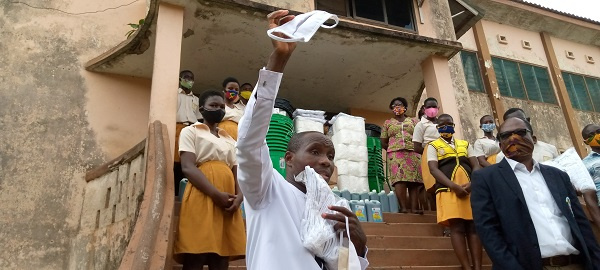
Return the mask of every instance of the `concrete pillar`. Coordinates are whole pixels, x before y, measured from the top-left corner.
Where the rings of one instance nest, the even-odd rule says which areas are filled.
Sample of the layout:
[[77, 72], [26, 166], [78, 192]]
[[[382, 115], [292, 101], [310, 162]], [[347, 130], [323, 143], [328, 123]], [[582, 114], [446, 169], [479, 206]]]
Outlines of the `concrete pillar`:
[[483, 27], [482, 22], [478, 21], [473, 28], [473, 32], [478, 50], [478, 59], [483, 72], [483, 80], [486, 92], [492, 108], [494, 118], [498, 126], [503, 122], [502, 116], [505, 111], [504, 105], [500, 97], [501, 97], [494, 69], [493, 68], [492, 60]]
[[455, 91], [452, 87], [452, 80], [447, 58], [442, 56], [432, 55], [425, 59], [421, 64], [426, 89], [428, 97], [433, 97], [437, 99], [440, 112], [448, 114], [452, 116], [455, 122], [456, 138], [463, 139], [463, 133], [462, 126], [459, 114], [458, 106], [455, 95]]
[[579, 126], [577, 118], [574, 111], [563, 79], [562, 74], [555, 52], [550, 35], [542, 31], [541, 35], [542, 41], [547, 59], [549, 64], [550, 73], [554, 84], [557, 88], [558, 100], [564, 116], [573, 145], [580, 156], [584, 158], [587, 154], [587, 148], [583, 142], [583, 139], [581, 135], [581, 129]]
[[175, 130], [176, 118], [178, 79], [179, 75], [182, 39], [184, 8], [164, 2], [160, 2], [159, 6], [156, 29], [155, 49], [154, 58], [151, 90], [149, 120], [149, 124], [157, 120], [166, 125], [170, 142], [170, 155], [174, 154], [173, 150], [175, 141]]

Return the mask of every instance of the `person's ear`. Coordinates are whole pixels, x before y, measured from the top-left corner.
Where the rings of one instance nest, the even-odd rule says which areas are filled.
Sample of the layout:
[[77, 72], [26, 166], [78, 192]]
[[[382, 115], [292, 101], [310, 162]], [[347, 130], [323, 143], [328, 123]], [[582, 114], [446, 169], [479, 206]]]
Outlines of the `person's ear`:
[[294, 153], [290, 151], [286, 151], [284, 158], [286, 163], [286, 167], [292, 168], [292, 161], [294, 157], [295, 153]]

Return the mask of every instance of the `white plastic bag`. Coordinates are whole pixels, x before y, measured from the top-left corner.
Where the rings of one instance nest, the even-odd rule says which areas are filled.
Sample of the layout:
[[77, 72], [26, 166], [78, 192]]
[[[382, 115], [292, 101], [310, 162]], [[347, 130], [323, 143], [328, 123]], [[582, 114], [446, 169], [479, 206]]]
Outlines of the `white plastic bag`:
[[348, 175], [360, 177], [367, 177], [368, 175], [368, 162], [364, 161], [359, 161], [339, 160], [334, 163], [336, 164], [338, 175]]
[[323, 133], [324, 132], [323, 125], [325, 123], [325, 119], [320, 119], [298, 116], [294, 118], [294, 132], [297, 133], [305, 132], [310, 131], [315, 131]]
[[330, 189], [325, 180], [310, 167], [306, 166], [304, 171], [299, 174], [295, 177], [295, 181], [304, 183], [306, 187], [306, 205], [301, 224], [300, 234], [303, 246], [316, 256], [323, 259], [330, 270], [337, 270], [339, 252], [340, 240], [336, 237], [336, 233], [333, 228], [336, 222], [331, 220], [323, 219], [322, 213], [336, 213], [327, 207], [333, 205], [342, 206], [350, 210], [348, 201], [337, 196]]
[[345, 217], [346, 230], [346, 234], [349, 235], [347, 239], [343, 238], [343, 232], [340, 232], [340, 243], [338, 261], [338, 270], [361, 270], [361, 264], [354, 246], [351, 240], [350, 236], [350, 232], [348, 223], [348, 219], [349, 218]]
[[345, 144], [350, 145], [365, 146], [367, 137], [365, 132], [349, 130], [343, 130], [338, 133], [333, 133], [335, 134], [331, 137], [332, 141], [335, 145]]
[[542, 164], [548, 165], [562, 170], [566, 172], [569, 176], [572, 183], [576, 190], [582, 192], [590, 190], [596, 190], [594, 182], [587, 169], [574, 148], [573, 147], [566, 150], [565, 152], [554, 159], [549, 161], [542, 162]]
[[339, 144], [334, 144], [335, 154], [335, 163], [339, 160], [348, 160], [362, 162], [368, 162], [368, 151], [365, 145], [360, 146]]
[[365, 130], [365, 122], [364, 118], [350, 115], [342, 113], [340, 113], [333, 118], [329, 122], [333, 125], [332, 128], [334, 131], [334, 135], [344, 130], [351, 130], [355, 131], [364, 132]]

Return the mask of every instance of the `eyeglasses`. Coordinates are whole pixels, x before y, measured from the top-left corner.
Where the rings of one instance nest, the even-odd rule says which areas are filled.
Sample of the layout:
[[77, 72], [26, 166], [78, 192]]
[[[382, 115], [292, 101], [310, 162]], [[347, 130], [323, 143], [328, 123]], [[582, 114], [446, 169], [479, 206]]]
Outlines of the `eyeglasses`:
[[497, 134], [497, 138], [500, 142], [509, 138], [514, 134], [515, 134], [521, 137], [524, 137], [528, 134], [526, 133], [531, 133], [531, 130], [525, 129], [518, 129], [516, 130], [499, 133]]

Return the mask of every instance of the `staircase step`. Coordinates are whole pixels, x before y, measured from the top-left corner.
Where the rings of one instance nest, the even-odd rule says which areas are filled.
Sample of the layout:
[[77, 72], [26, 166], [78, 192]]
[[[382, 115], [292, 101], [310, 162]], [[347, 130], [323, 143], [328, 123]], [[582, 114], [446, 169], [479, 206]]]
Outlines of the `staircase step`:
[[383, 213], [383, 220], [388, 223], [437, 223], [437, 217], [435, 213], [431, 214], [426, 214], [422, 215], [412, 214], [388, 213]]
[[434, 237], [412, 236], [393, 236], [371, 235], [367, 235], [367, 244], [369, 248], [384, 248], [407, 249], [452, 249], [451, 241], [449, 237]]
[[[399, 266], [440, 266], [459, 265], [459, 262], [453, 250], [451, 249], [394, 249], [370, 248], [368, 255], [370, 266], [376, 267]], [[483, 264], [491, 264], [490, 259], [484, 255], [483, 258]]]
[[443, 236], [443, 227], [437, 224], [427, 223], [372, 223], [366, 222], [361, 224], [366, 235], [394, 236]]

